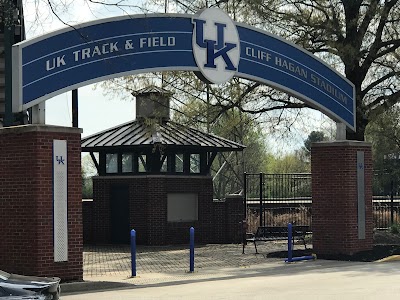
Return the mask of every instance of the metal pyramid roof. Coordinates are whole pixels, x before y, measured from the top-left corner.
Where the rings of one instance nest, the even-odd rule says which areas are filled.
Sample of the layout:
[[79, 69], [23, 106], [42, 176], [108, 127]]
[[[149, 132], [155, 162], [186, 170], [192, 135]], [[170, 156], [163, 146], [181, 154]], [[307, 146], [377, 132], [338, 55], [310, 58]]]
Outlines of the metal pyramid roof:
[[242, 151], [246, 146], [212, 134], [208, 134], [196, 129], [189, 127], [170, 121], [166, 121], [159, 123], [147, 124], [147, 121], [136, 121], [128, 122], [120, 125], [89, 136], [82, 139], [81, 145], [84, 152], [97, 151], [101, 148], [115, 148], [136, 147], [151, 146], [156, 144], [160, 144], [168, 146], [172, 148], [191, 147], [198, 147], [204, 150], [231, 151]]

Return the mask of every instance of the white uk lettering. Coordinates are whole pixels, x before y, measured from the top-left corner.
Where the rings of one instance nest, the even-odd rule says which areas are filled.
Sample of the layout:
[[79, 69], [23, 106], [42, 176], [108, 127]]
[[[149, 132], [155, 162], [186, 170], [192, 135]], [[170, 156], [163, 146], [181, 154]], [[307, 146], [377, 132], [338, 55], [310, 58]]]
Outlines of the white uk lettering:
[[57, 57], [57, 67], [61, 67], [59, 66], [64, 65], [66, 64], [64, 60], [65, 55], [61, 56], [63, 57]]
[[154, 37], [140, 38], [139, 42], [140, 48], [145, 48], [145, 47], [149, 48], [154, 47], [168, 47], [175, 46], [176, 43], [175, 38], [176, 37], [166, 37], [152, 36]]
[[260, 50], [256, 50], [256, 49], [250, 47], [246, 47], [246, 55], [250, 57], [265, 61], [270, 61], [271, 59], [271, 54], [268, 52]]
[[117, 47], [118, 42], [113, 42], [109, 43], [103, 44], [100, 46], [95, 46], [92, 48], [86, 48], [79, 50], [73, 52], [75, 62], [76, 61], [83, 60], [97, 56], [99, 56], [110, 53], [119, 51], [118, 46]]
[[119, 42], [114, 42], [116, 43], [110, 43], [110, 52], [118, 51], [119, 50], [117, 46], [117, 43]]
[[97, 55], [101, 55], [102, 53], [99, 48], [98, 46], [95, 46], [92, 52], [92, 56]]
[[58, 68], [66, 64], [64, 58], [65, 60], [65, 55], [61, 56], [62, 57], [58, 56], [58, 57], [51, 59], [53, 60], [47, 60], [46, 63], [46, 71], [48, 71], [52, 70], [56, 68]]
[[338, 89], [314, 74], [311, 74], [311, 79], [312, 83], [316, 85], [321, 89], [335, 97], [338, 100], [343, 103], [347, 105], [348, 101], [347, 96], [344, 94], [339, 90]]
[[107, 48], [108, 44], [103, 44], [102, 47], [102, 52], [101, 50], [102, 54], [106, 54], [110, 52], [106, 50], [108, 49]]
[[90, 58], [90, 48], [86, 48], [82, 50], [82, 59]]
[[284, 68], [298, 75], [307, 79], [308, 77], [308, 71], [303, 68], [293, 63], [279, 57], [275, 57], [275, 64], [280, 67]]

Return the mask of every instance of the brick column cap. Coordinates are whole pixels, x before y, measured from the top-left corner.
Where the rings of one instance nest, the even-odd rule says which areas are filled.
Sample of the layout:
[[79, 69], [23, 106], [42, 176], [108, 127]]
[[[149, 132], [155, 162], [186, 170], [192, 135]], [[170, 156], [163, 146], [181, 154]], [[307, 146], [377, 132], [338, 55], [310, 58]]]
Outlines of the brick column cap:
[[66, 133], [77, 133], [81, 134], [84, 130], [80, 128], [70, 127], [58, 126], [54, 125], [36, 124], [29, 124], [27, 125], [23, 125], [15, 126], [0, 128], [0, 134], [10, 134], [30, 132], [45, 132]]
[[339, 140], [337, 141], [329, 141], [315, 142], [310, 145], [313, 147], [341, 147], [345, 146], [362, 147], [371, 147], [372, 144], [368, 142], [363, 141], [347, 140]]

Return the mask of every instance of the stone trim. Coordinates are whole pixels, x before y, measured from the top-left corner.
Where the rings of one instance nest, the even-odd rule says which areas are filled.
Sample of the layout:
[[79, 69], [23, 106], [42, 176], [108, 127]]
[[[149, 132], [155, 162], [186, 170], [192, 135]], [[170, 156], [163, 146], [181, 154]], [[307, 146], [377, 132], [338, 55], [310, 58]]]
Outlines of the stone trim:
[[74, 134], [83, 132], [83, 129], [79, 128], [50, 125], [36, 124], [27, 124], [29, 125], [25, 125], [6, 127], [0, 128], [0, 135], [3, 134], [14, 134], [30, 132], [43, 132], [64, 133], [74, 133]]
[[371, 147], [372, 144], [368, 142], [363, 141], [347, 140], [340, 140], [338, 141], [328, 141], [316, 142], [312, 143], [311, 147], [341, 147], [346, 146], [365, 147]]

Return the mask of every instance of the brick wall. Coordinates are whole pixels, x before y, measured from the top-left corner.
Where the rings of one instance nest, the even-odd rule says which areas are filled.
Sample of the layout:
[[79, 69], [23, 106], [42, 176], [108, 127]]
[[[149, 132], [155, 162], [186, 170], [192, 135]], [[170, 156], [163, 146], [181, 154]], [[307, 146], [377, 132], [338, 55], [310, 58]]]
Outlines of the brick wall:
[[[373, 222], [372, 217], [372, 157], [370, 144], [362, 142], [348, 141], [339, 141], [335, 142], [313, 143], [311, 154], [312, 170], [312, 196], [313, 200], [312, 211], [313, 248], [316, 253], [322, 255], [329, 255], [344, 254], [351, 255], [357, 252], [372, 249]], [[358, 239], [358, 227], [357, 176], [357, 151], [363, 151], [365, 156], [365, 194], [366, 216], [366, 239]]]
[[[166, 193], [177, 193], [181, 192], [186, 193], [198, 193], [198, 221], [192, 222], [185, 222], [167, 223], [167, 237], [168, 241], [172, 241], [175, 243], [189, 243], [189, 231], [190, 227], [195, 227], [195, 242], [202, 243], [209, 243], [212, 237], [212, 226], [213, 194], [212, 177], [199, 177], [195, 179], [189, 177], [181, 178], [173, 177], [166, 180]], [[165, 214], [167, 213], [165, 209]]]
[[[130, 228], [137, 230], [137, 244], [156, 245], [181, 244], [189, 242], [189, 228], [193, 226], [195, 230], [195, 242], [200, 243], [213, 243], [240, 242], [237, 233], [242, 211], [242, 200], [235, 200], [224, 202], [212, 202], [213, 189], [211, 176], [180, 176], [154, 175], [152, 176], [119, 176], [93, 177], [93, 202], [84, 203], [91, 209], [84, 209], [84, 221], [85, 243], [94, 243], [98, 244], [111, 242], [110, 231], [110, 190], [112, 186], [124, 185], [129, 187], [130, 219]], [[188, 222], [167, 222], [167, 197], [168, 193], [198, 193], [198, 221]], [[91, 224], [85, 220], [93, 217]]]
[[[65, 280], [82, 280], [83, 275], [82, 258], [82, 231], [81, 176], [80, 133], [79, 129], [40, 125], [27, 125], [0, 129], [0, 226], [1, 230], [0, 237], [0, 269], [14, 273], [44, 276], [57, 276]], [[68, 262], [54, 262], [53, 249], [53, 174], [52, 167], [53, 139], [67, 140], [68, 150], [68, 233], [69, 245]]]

